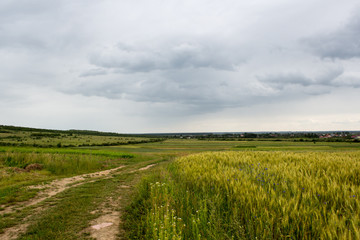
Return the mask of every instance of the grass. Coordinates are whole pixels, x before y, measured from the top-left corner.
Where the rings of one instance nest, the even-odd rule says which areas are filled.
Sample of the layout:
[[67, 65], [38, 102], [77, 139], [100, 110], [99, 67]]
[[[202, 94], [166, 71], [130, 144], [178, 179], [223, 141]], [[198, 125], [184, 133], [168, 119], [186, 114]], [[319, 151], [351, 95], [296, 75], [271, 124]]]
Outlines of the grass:
[[[114, 179], [107, 179], [86, 184], [68, 190], [57, 196], [48, 211], [39, 213], [22, 239], [87, 239], [87, 235], [79, 234], [96, 215], [90, 214], [110, 194], [120, 194], [126, 201], [122, 204], [132, 203], [124, 217], [128, 238], [133, 239], [235, 239], [261, 238], [278, 239], [289, 237], [302, 238], [356, 238], [358, 233], [353, 229], [359, 229], [358, 219], [350, 217], [350, 212], [358, 216], [359, 203], [357, 197], [350, 197], [353, 192], [358, 196], [358, 172], [356, 172], [359, 156], [360, 144], [354, 143], [311, 142], [259, 141], [213, 141], [172, 139], [161, 142], [156, 142], [115, 146], [105, 146], [66, 148], [0, 147], [0, 203], [8, 205], [27, 200], [35, 196], [38, 190], [27, 191], [27, 186], [49, 181], [54, 179], [126, 165], [121, 174], [113, 174]], [[133, 196], [130, 189], [115, 192], [119, 184], [133, 184], [143, 173], [127, 174], [123, 171], [140, 168], [148, 164], [164, 162], [166, 166], [148, 170], [154, 173], [144, 178], [139, 186], [137, 194]], [[1, 216], [0, 229], [14, 225], [31, 212], [28, 208], [9, 216]], [[268, 172], [275, 175], [259, 179], [269, 184], [274, 182], [280, 186], [268, 193], [257, 176], [265, 171], [257, 166], [259, 161], [261, 166], [268, 166]], [[43, 170], [20, 172], [16, 170], [34, 162], [43, 164]], [[298, 218], [308, 225], [302, 227], [311, 226], [310, 235], [301, 236], [301, 223], [294, 221]], [[327, 236], [315, 227], [329, 224]], [[297, 195], [300, 184], [307, 184], [301, 198]], [[300, 212], [295, 211], [296, 200], [302, 208]], [[239, 172], [240, 164], [244, 165], [244, 172]], [[347, 234], [343, 229], [344, 224], [349, 228]], [[313, 194], [322, 191], [321, 198]], [[169, 164], [176, 156], [181, 158]], [[333, 188], [327, 192], [325, 186]], [[288, 231], [292, 228], [300, 230]]]
[[30, 206], [25, 208], [20, 211], [12, 212], [14, 213], [3, 214], [0, 219], [0, 234], [3, 233], [4, 229], [11, 227], [22, 222], [23, 222], [24, 218], [35, 211], [35, 207], [34, 206]]
[[[327, 151], [331, 152], [340, 151], [355, 151], [360, 150], [360, 144], [353, 142], [318, 142], [315, 144], [311, 142], [274, 141], [211, 141], [191, 139], [190, 140], [171, 139], [161, 142], [140, 144], [109, 147], [115, 151], [143, 154], [161, 154], [165, 153], [177, 155], [176, 156], [207, 151], [226, 151], [230, 150], [237, 151], [246, 151], [250, 149], [258, 151], [290, 151], [294, 152], [315, 151]], [[106, 147], [98, 147], [95, 149], [109, 149]]]
[[122, 152], [116, 151], [111, 151], [113, 150], [107, 148], [106, 152], [105, 150], [102, 151], [97, 149], [89, 148], [48, 148], [26, 147], [0, 147], [0, 153], [12, 152], [15, 153], [39, 153], [46, 154], [44, 153], [55, 154], [67, 154], [88, 155], [92, 155], [108, 157], [113, 158], [132, 158], [134, 154], [127, 154]]

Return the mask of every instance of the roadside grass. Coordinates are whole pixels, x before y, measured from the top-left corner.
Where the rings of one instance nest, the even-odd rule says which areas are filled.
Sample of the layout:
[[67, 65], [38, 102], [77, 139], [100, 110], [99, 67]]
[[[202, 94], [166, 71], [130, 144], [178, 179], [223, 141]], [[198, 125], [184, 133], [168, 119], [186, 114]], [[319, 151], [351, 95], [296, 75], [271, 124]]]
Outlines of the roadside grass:
[[79, 154], [88, 155], [101, 156], [113, 158], [132, 158], [134, 154], [125, 153], [117, 151], [116, 150], [115, 148], [102, 148], [105, 150], [101, 150], [96, 148], [48, 148], [26, 147], [6, 147], [2, 146], [4, 147], [0, 147], [0, 153], [7, 153], [5, 152], [12, 153], [10, 152], [19, 153], [36, 153], [63, 154], [74, 154], [81, 155]]
[[[162, 183], [169, 181], [169, 172], [165, 170], [168, 167], [164, 167], [160, 168], [157, 168], [150, 173], [143, 177], [137, 186], [134, 196], [131, 202], [127, 207], [124, 217], [124, 228], [126, 232], [126, 239], [152, 239], [153, 236], [151, 231], [147, 227], [147, 219], [150, 214], [149, 212], [152, 207], [152, 201], [159, 201], [156, 203], [160, 206], [166, 206], [167, 204], [163, 200], [162, 196], [157, 197], [159, 198], [152, 199], [151, 184]], [[165, 215], [163, 212], [163, 218]]]
[[4, 232], [4, 229], [11, 227], [17, 224], [25, 219], [29, 214], [33, 213], [34, 209], [36, 209], [36, 207], [35, 206], [31, 206], [25, 208], [20, 211], [12, 212], [14, 213], [3, 214], [0, 219], [0, 234]]
[[56, 177], [50, 175], [50, 172], [45, 170], [28, 172], [19, 172], [21, 173], [15, 171], [11, 168], [7, 167], [0, 167], [0, 205], [11, 205], [20, 202], [25, 201], [35, 196], [39, 190], [37, 189], [29, 189], [28, 186], [38, 184], [55, 179]]
[[[107, 151], [100, 151], [84, 149], [64, 149], [49, 149], [27, 148], [6, 148], [0, 148], [0, 178], [0, 204], [10, 205], [18, 202], [25, 201], [35, 196], [38, 191], [37, 189], [28, 189], [27, 186], [38, 184], [58, 178], [99, 171], [116, 167], [122, 165], [131, 164], [135, 157], [133, 154]], [[26, 167], [32, 164], [39, 164], [42, 169], [37, 170], [25, 171]]]

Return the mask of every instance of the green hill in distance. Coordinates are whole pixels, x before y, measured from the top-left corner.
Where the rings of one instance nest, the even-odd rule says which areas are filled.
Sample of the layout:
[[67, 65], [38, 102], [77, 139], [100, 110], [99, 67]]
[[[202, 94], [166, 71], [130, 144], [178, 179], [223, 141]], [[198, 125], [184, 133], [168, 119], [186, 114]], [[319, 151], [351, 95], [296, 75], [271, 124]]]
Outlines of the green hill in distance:
[[23, 146], [46, 147], [75, 147], [98, 146], [109, 146], [131, 144], [152, 142], [161, 141], [161, 138], [154, 136], [146, 136], [131, 134], [123, 134], [108, 132], [104, 132], [88, 130], [54, 130], [33, 128], [13, 126], [8, 126], [0, 125], [0, 145], [5, 146]]

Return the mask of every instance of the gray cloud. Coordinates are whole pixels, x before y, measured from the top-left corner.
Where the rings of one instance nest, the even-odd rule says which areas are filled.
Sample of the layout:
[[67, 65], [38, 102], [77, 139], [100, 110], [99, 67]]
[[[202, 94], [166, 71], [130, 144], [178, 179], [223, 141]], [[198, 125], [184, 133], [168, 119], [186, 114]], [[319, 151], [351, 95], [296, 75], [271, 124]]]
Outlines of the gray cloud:
[[287, 86], [289, 85], [293, 85], [308, 86], [314, 81], [303, 74], [298, 72], [296, 73], [289, 73], [271, 74], [263, 76], [257, 76], [258, 80], [274, 88], [278, 89], [282, 89]]
[[349, 22], [341, 28], [333, 32], [302, 40], [304, 43], [316, 54], [323, 58], [341, 59], [360, 58], [360, 17], [357, 10], [357, 15], [351, 18]]
[[345, 75], [334, 80], [332, 83], [334, 86], [343, 87], [360, 88], [360, 78], [359, 76]]
[[82, 3], [70, 1], [62, 0], [51, 2], [44, 0], [34, 0], [30, 1], [22, 0], [9, 1], [5, 0], [0, 2], [0, 48], [9, 51], [20, 51], [39, 54], [43, 54], [47, 57], [55, 54], [58, 56], [66, 54], [74, 54], [81, 49], [87, 36], [87, 26], [82, 23], [87, 20], [87, 15], [82, 13], [87, 10], [87, 4], [93, 4], [92, 0]]
[[182, 70], [165, 71], [161, 73], [155, 71], [146, 73], [122, 74], [114, 74], [100, 80], [95, 77], [74, 85], [70, 88], [64, 88], [63, 92], [74, 94], [80, 94], [88, 96], [99, 96], [111, 99], [124, 99], [141, 102], [172, 104], [181, 104], [185, 106], [187, 110], [199, 113], [216, 111], [225, 107], [231, 107], [247, 105], [251, 102], [254, 104], [261, 101], [267, 94], [259, 94], [259, 89], [255, 88], [245, 80], [238, 79], [238, 73], [230, 71], [225, 74], [221, 71], [205, 69], [180, 69]]
[[[289, 72], [285, 73], [269, 74], [257, 76], [257, 79], [264, 84], [274, 89], [279, 90], [283, 90], [290, 87], [301, 87], [304, 92], [311, 94], [319, 94], [328, 93], [330, 89], [322, 87], [337, 87], [342, 86], [337, 79], [344, 73], [344, 69], [341, 67], [337, 67], [333, 68], [329, 68], [325, 70], [320, 71], [312, 76], [308, 76], [301, 72]], [[349, 82], [346, 86], [356, 87], [356, 85], [350, 85]], [[301, 88], [297, 90], [301, 90]]]
[[314, 81], [316, 84], [323, 85], [330, 85], [328, 86], [334, 85], [334, 81], [343, 74], [344, 74], [345, 71], [343, 67], [339, 66], [331, 68], [328, 68], [321, 72], [316, 76], [315, 75]]
[[29, 1], [11, 1], [3, 0], [0, 6], [0, 48], [9, 47], [37, 48], [43, 48], [46, 44], [44, 40], [39, 37], [39, 34], [33, 34], [36, 30], [47, 24], [47, 22], [42, 22], [43, 17], [47, 15], [54, 8], [58, 7], [59, 5], [55, 3], [54, 5], [46, 1], [41, 0]]
[[[216, 68], [188, 67], [153, 69], [146, 72], [142, 71], [134, 72], [114, 72], [105, 78], [103, 76], [72, 85], [72, 89], [62, 89], [68, 93], [79, 93], [86, 96], [99, 96], [112, 99], [125, 99], [138, 102], [183, 104], [189, 110], [195, 113], [208, 112], [214, 112], [224, 108], [231, 108], [283, 101], [291, 101], [315, 95], [329, 94], [334, 88], [345, 87], [357, 87], [356, 82], [342, 80], [345, 70], [339, 63], [324, 64], [320, 62], [310, 69], [307, 64], [297, 71], [286, 71], [280, 72], [275, 69], [261, 74], [249, 74], [241, 68], [235, 71], [225, 71]], [[249, 63], [245, 63], [244, 68], [249, 67]], [[117, 65], [108, 69], [114, 70]]]
[[[182, 105], [181, 110], [176, 114], [199, 114], [212, 112], [216, 112], [222, 109], [227, 108], [247, 107], [266, 103], [273, 103], [298, 99], [308, 95], [318, 95], [329, 91], [327, 89], [311, 86], [298, 77], [297, 81], [305, 86], [301, 89], [288, 87], [274, 90], [274, 86], [269, 87], [269, 79], [263, 79], [266, 83], [253, 79], [241, 78], [241, 74], [234, 71], [224, 72], [216, 70], [202, 69], [180, 69], [182, 70], [165, 71], [160, 74], [157, 71], [145, 73], [123, 74], [113, 74], [101, 79], [92, 78], [67, 88], [62, 89], [63, 92], [71, 94], [81, 94], [87, 96], [97, 96], [115, 100], [119, 99], [150, 103], [155, 104], [159, 103], [167, 105]], [[282, 78], [282, 84], [290, 79]]]
[[193, 68], [208, 68], [231, 71], [244, 62], [244, 58], [239, 54], [234, 53], [224, 46], [220, 46], [209, 41], [204, 41], [200, 43], [188, 42], [165, 44], [160, 46], [144, 47], [134, 47], [123, 44], [119, 44], [115, 47], [104, 49], [93, 54], [90, 59], [90, 63], [100, 67], [114, 69], [121, 72], [131, 73], [134, 72], [148, 72], [158, 70], [167, 70]]
[[103, 69], [99, 68], [95, 68], [97, 69], [91, 69], [84, 72], [79, 75], [81, 77], [86, 77], [97, 76], [106, 75], [107, 73], [107, 71]]

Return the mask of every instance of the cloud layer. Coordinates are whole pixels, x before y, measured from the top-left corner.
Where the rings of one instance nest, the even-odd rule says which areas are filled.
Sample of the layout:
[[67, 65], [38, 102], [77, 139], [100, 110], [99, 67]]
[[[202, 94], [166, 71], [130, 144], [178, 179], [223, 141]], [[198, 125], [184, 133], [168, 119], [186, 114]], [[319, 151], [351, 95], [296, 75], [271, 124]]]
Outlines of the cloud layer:
[[[340, 2], [333, 0], [297, 1], [287, 2], [282, 0], [242, 2], [227, 0], [221, 2], [213, 0], [186, 1], [95, 1], [77, 2], [62, 0], [50, 3], [45, 0], [26, 1], [22, 0], [11, 1], [5, 0], [0, 3], [0, 97], [3, 123], [43, 127], [28, 115], [39, 113], [46, 120], [46, 112], [52, 113], [48, 127], [82, 128], [80, 120], [63, 125], [64, 119], [83, 118], [80, 112], [85, 116], [96, 115], [100, 107], [103, 118], [86, 125], [97, 130], [97, 122], [103, 122], [101, 130], [110, 130], [130, 132], [196, 130], [191, 123], [197, 123], [199, 130], [215, 131], [227, 126], [257, 130], [265, 130], [261, 127], [289, 130], [311, 127], [311, 120], [294, 123], [271, 121], [269, 115], [280, 106], [285, 106], [273, 118], [293, 119], [295, 105], [303, 108], [317, 106], [316, 119], [325, 119], [335, 112], [341, 112], [336, 122], [342, 122], [342, 128], [357, 126], [359, 114], [356, 103], [360, 86], [360, 20], [359, 15], [360, 7], [355, 0]], [[337, 102], [342, 102], [343, 95], [353, 99], [345, 113]], [[106, 126], [106, 113], [123, 122], [120, 127], [113, 121]], [[314, 112], [303, 111], [298, 119], [309, 119], [314, 116]], [[334, 109], [325, 108], [326, 102], [333, 102]], [[55, 119], [57, 115], [55, 109], [63, 109], [59, 112], [61, 123]], [[272, 124], [260, 124], [262, 118]], [[341, 126], [329, 122], [327, 127]], [[32, 119], [29, 123], [18, 119]], [[145, 124], [141, 129], [138, 124]]]

